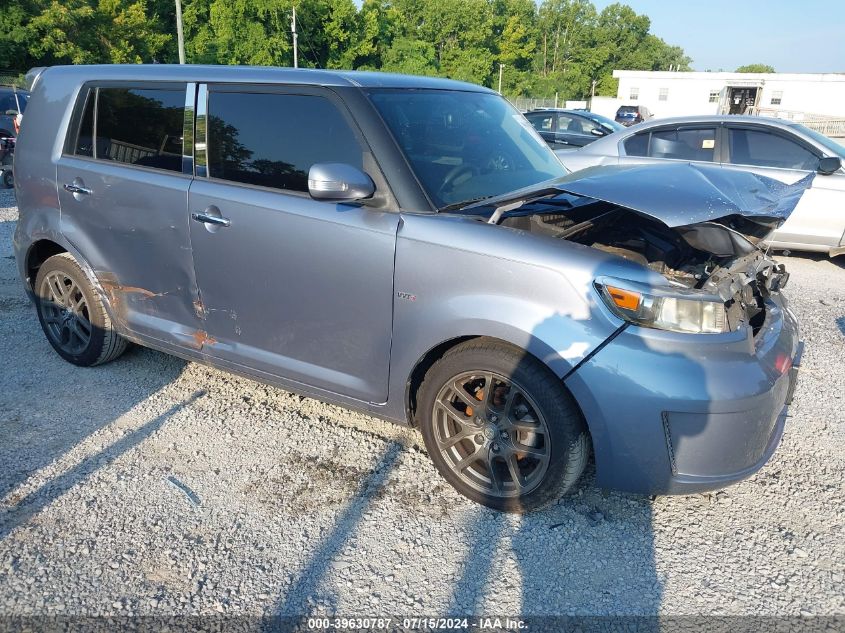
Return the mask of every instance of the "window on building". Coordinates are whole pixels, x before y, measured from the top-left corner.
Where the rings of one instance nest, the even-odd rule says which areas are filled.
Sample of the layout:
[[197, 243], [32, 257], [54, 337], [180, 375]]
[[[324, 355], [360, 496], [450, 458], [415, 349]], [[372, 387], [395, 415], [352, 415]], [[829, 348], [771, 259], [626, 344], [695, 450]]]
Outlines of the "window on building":
[[773, 91], [770, 102], [771, 105], [781, 105], [782, 101], [783, 91]]
[[262, 186], [301, 192], [308, 192], [308, 173], [312, 164], [326, 162], [346, 163], [362, 169], [362, 149], [344, 117], [331, 101], [320, 96], [264, 93], [214, 92], [212, 87], [209, 97], [208, 118], [208, 167], [210, 177]]
[[720, 97], [720, 91], [718, 90], [711, 90], [709, 93], [709, 103], [716, 103], [719, 101]]
[[[85, 101], [74, 146], [74, 154], [122, 163], [180, 172], [182, 168], [183, 120], [185, 97], [185, 89], [92, 88], [80, 97]], [[93, 133], [93, 116], [95, 99], [97, 115], [96, 138]]]
[[801, 145], [782, 136], [765, 131], [745, 129], [731, 128], [729, 134], [730, 162], [734, 164], [812, 171], [818, 167], [819, 159], [811, 152]]
[[658, 96], [659, 101], [667, 101], [668, 99], [669, 89], [667, 88], [660, 88], [659, 91], [659, 98]]
[[701, 128], [699, 129], [673, 129], [656, 131], [652, 133], [648, 153], [650, 157], [657, 158], [712, 162], [714, 158], [716, 128]]
[[630, 100], [634, 101], [638, 100], [639, 96], [639, 88], [637, 87], [632, 87], [630, 90], [629, 96]]

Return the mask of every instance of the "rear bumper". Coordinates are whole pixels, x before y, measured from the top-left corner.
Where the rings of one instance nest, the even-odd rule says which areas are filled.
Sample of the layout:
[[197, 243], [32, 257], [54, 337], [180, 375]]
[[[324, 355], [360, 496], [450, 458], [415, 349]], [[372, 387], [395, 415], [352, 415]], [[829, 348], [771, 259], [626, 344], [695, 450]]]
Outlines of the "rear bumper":
[[785, 424], [786, 407], [794, 392], [801, 352], [796, 319], [778, 300], [769, 302], [766, 322], [756, 338], [746, 331], [722, 335], [684, 335], [630, 326], [565, 380], [581, 407], [591, 431], [597, 466], [597, 483], [603, 487], [645, 494], [686, 494], [721, 488], [752, 475], [767, 462], [779, 444]]

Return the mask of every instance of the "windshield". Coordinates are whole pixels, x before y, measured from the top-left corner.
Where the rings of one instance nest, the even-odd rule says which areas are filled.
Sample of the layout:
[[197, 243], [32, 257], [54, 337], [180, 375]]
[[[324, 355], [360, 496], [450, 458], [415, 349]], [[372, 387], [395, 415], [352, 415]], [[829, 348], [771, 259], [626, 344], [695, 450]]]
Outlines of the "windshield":
[[617, 112], [617, 116], [628, 115], [632, 115], [630, 114], [636, 115], [638, 106], [620, 106]]
[[527, 120], [503, 98], [497, 94], [438, 90], [373, 90], [369, 96], [394, 136], [430, 199], [438, 209], [502, 194], [566, 175], [566, 170]]
[[845, 147], [826, 136], [816, 131], [799, 124], [796, 124], [794, 127], [823, 146], [833, 154], [845, 160]]

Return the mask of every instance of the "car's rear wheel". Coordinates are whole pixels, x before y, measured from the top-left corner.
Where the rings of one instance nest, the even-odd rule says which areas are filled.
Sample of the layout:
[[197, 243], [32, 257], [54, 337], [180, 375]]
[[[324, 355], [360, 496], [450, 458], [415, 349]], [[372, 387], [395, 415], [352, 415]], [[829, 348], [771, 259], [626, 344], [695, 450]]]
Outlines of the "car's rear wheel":
[[463, 495], [486, 506], [510, 512], [527, 512], [551, 503], [572, 489], [584, 470], [589, 454], [589, 435], [577, 405], [554, 374], [534, 357], [515, 347], [483, 339], [476, 339], [453, 348], [428, 371], [419, 392], [417, 417], [427, 449], [440, 473]]
[[67, 253], [61, 253], [47, 259], [41, 266], [36, 277], [35, 288], [39, 321], [48, 340], [57, 353], [69, 362], [81, 366], [93, 366], [114, 360], [126, 349], [127, 343], [114, 329], [101, 298], [73, 257]]
[[14, 178], [12, 169], [7, 169], [2, 172], [2, 183], [4, 188], [14, 188]]

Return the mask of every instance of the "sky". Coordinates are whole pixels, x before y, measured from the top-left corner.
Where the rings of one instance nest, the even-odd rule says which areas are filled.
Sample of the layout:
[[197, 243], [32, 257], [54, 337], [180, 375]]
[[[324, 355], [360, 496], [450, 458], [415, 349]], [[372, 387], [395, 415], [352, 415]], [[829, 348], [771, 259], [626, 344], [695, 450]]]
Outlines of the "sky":
[[[837, 0], [618, 0], [651, 19], [651, 32], [673, 45], [680, 45], [693, 60], [694, 70], [733, 71], [739, 66], [751, 63], [770, 64], [778, 72], [845, 72], [845, 2]], [[599, 11], [614, 0], [593, 0]]]

